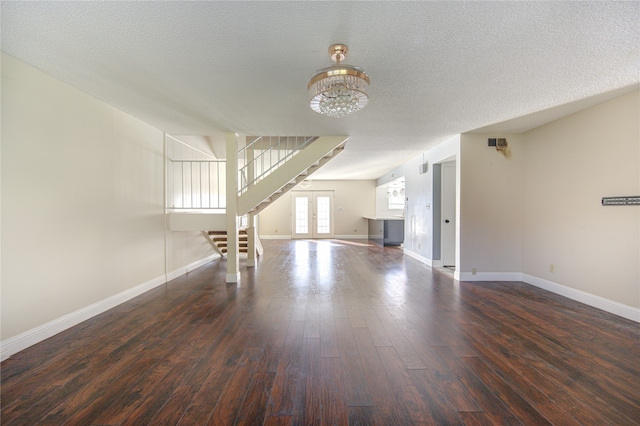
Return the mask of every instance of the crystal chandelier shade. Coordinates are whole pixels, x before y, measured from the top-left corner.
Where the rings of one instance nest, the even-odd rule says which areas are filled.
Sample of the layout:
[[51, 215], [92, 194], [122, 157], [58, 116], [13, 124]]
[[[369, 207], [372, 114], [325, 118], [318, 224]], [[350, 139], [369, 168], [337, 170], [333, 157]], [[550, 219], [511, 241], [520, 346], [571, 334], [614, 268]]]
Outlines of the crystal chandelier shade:
[[346, 116], [365, 107], [368, 102], [368, 96], [365, 90], [369, 84], [369, 79], [362, 69], [349, 65], [341, 65], [340, 61], [346, 56], [347, 46], [340, 44], [329, 47], [329, 52], [336, 65], [319, 70], [310, 80], [308, 84], [311, 99], [310, 104], [311, 109], [321, 114], [337, 118]]

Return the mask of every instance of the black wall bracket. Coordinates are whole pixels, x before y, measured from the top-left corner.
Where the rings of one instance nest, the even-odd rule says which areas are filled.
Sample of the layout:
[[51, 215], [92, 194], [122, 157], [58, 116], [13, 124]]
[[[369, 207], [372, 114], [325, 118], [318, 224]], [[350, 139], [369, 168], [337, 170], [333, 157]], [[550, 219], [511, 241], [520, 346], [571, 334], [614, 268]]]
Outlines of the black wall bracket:
[[625, 205], [640, 205], [640, 196], [620, 196], [616, 197], [602, 197], [602, 206]]

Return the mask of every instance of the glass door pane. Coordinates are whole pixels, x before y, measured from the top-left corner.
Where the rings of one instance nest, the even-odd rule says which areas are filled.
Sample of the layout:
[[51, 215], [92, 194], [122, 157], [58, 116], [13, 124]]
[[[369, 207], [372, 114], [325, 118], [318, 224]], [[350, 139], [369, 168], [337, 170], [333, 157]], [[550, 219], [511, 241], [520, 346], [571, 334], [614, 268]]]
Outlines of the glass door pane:
[[331, 234], [331, 212], [330, 207], [331, 205], [329, 196], [316, 196], [316, 232], [318, 235], [327, 234]]
[[292, 238], [310, 238], [313, 230], [312, 219], [311, 215], [312, 211], [311, 205], [312, 199], [312, 194], [308, 192], [300, 192], [296, 191], [292, 193], [292, 211], [291, 215], [292, 219]]
[[309, 223], [308, 216], [309, 218], [308, 198], [296, 196], [295, 199], [295, 234], [309, 234]]

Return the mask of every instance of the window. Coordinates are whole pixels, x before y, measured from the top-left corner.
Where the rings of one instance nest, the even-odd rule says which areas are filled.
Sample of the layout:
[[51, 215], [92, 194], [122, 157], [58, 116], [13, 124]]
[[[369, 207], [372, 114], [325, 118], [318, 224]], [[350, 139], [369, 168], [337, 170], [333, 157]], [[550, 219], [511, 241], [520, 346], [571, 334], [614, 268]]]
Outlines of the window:
[[405, 201], [404, 190], [392, 189], [390, 188], [388, 192], [388, 208], [391, 210], [403, 210], [405, 206]]
[[317, 200], [317, 234], [330, 234], [330, 197], [326, 196], [318, 196], [316, 200]]

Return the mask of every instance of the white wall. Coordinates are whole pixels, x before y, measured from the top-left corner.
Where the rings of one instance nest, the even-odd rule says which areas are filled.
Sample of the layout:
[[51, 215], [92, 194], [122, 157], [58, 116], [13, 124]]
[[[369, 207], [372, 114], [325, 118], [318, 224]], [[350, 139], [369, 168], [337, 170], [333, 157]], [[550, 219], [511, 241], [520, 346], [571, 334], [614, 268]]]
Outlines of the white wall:
[[171, 232], [167, 231], [167, 250], [166, 257], [167, 279], [170, 280], [192, 270], [213, 258], [219, 258], [201, 232]]
[[92, 306], [139, 289], [147, 289], [165, 281], [166, 273], [181, 269], [213, 253], [203, 245], [199, 234], [165, 234], [163, 132], [3, 54], [2, 59], [2, 203], [1, 336], [4, 354], [7, 341], [55, 323], [51, 330], [64, 326], [62, 320]]
[[[172, 141], [168, 145], [166, 154], [170, 159], [189, 160], [202, 160], [217, 159], [210, 142], [210, 138], [205, 136], [191, 135], [172, 135], [168, 138]], [[182, 149], [180, 141], [186, 149]]]
[[[459, 155], [460, 143], [460, 136], [454, 136], [431, 150], [392, 170], [380, 178], [376, 183], [379, 186], [403, 176], [405, 177], [405, 193], [407, 199], [405, 209], [405, 238], [404, 245], [405, 253], [426, 263], [432, 265], [440, 260], [439, 253], [440, 242], [438, 229], [434, 229], [434, 213], [439, 207], [439, 200], [434, 199], [434, 165], [455, 159]], [[423, 174], [419, 174], [419, 166], [425, 162], [428, 163], [428, 172]], [[436, 189], [436, 194], [440, 193]]]
[[[355, 180], [353, 181], [311, 181], [308, 188], [295, 187], [295, 190], [314, 191], [334, 191], [334, 234], [336, 238], [367, 238], [368, 232], [368, 222], [363, 216], [375, 216], [375, 181], [367, 181]], [[291, 226], [292, 198], [290, 193], [284, 195], [260, 213], [260, 238], [289, 238], [291, 234]]]
[[528, 275], [640, 309], [640, 206], [602, 207], [601, 198], [607, 196], [640, 195], [640, 92], [636, 91], [527, 132], [525, 136], [523, 272]]

